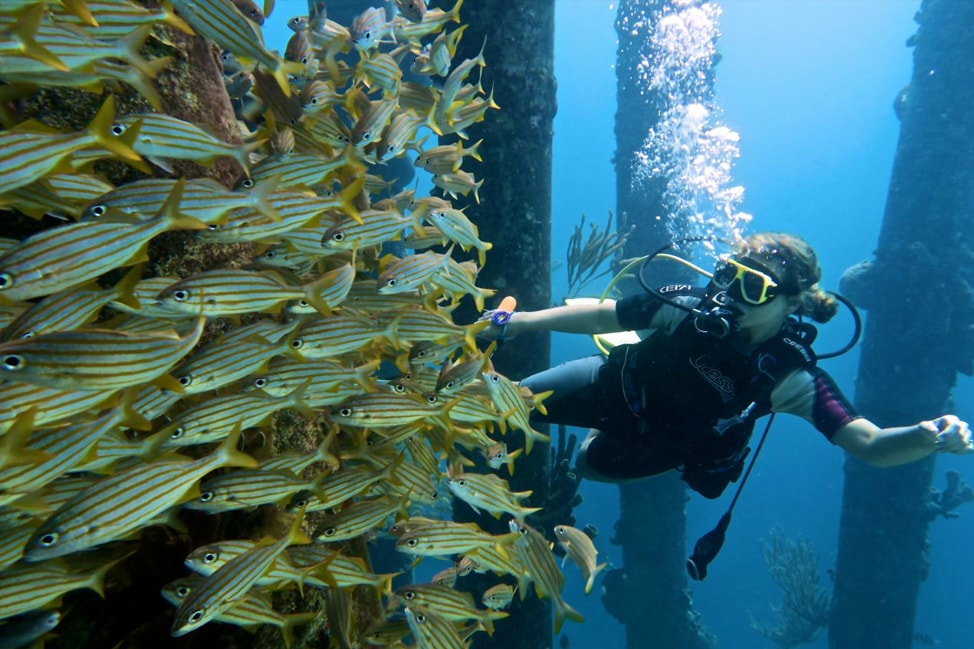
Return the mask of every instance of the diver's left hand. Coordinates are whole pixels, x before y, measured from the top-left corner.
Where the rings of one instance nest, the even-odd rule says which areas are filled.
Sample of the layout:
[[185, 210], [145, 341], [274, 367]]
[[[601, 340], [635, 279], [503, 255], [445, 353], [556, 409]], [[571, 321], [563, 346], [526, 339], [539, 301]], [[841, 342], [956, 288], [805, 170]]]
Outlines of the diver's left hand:
[[942, 452], [960, 454], [974, 453], [974, 442], [972, 442], [971, 433], [968, 423], [953, 415], [944, 415], [934, 420], [920, 422], [920, 426], [936, 435], [937, 451]]

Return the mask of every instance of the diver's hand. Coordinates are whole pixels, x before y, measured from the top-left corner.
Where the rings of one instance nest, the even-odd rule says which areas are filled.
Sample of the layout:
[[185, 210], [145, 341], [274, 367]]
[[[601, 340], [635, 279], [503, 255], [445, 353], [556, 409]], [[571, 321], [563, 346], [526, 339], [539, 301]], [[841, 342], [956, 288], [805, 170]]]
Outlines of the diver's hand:
[[937, 451], [942, 452], [960, 454], [974, 453], [974, 442], [972, 442], [971, 432], [968, 423], [953, 415], [944, 415], [934, 420], [920, 422], [919, 426], [935, 434]]
[[513, 338], [515, 336], [509, 334], [508, 329], [508, 324], [514, 313], [514, 309], [516, 305], [516, 301], [513, 297], [507, 296], [501, 302], [496, 309], [485, 310], [478, 319], [478, 323], [485, 320], [490, 321], [491, 325], [478, 334], [478, 337], [492, 341], [496, 340], [503, 341]]

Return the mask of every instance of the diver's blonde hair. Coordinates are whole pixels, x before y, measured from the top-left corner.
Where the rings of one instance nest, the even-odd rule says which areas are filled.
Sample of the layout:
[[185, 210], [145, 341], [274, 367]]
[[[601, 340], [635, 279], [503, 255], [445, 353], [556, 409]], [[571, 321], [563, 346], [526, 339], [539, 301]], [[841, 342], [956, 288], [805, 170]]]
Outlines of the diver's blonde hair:
[[789, 295], [797, 296], [800, 300], [799, 313], [817, 322], [826, 323], [838, 312], [838, 302], [833, 296], [826, 293], [819, 287], [818, 283], [821, 277], [821, 270], [814, 249], [803, 239], [792, 234], [771, 232], [751, 234], [743, 240], [736, 254], [740, 258], [751, 258], [772, 271], [782, 284], [782, 290]]

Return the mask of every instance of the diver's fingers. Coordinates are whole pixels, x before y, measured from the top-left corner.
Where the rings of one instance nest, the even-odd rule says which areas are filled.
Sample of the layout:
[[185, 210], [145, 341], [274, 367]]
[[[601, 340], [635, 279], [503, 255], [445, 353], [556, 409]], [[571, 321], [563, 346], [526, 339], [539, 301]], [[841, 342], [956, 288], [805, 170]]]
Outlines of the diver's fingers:
[[937, 449], [943, 452], [963, 454], [974, 452], [974, 447], [969, 426], [966, 422], [952, 415], [946, 415], [931, 422], [939, 432], [937, 434]]

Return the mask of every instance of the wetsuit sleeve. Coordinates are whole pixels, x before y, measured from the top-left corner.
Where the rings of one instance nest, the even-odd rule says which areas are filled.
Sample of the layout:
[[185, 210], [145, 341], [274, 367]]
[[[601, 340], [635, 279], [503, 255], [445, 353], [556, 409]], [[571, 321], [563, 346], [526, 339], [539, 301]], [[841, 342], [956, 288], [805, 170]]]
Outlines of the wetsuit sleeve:
[[633, 330], [648, 329], [653, 318], [664, 304], [649, 293], [643, 293], [619, 299], [616, 303], [616, 316], [623, 330]]
[[779, 383], [772, 392], [771, 399], [773, 412], [784, 412], [799, 416], [813, 424], [830, 442], [835, 432], [853, 420], [862, 417], [837, 386], [832, 378], [823, 370], [817, 366], [797, 371]]
[[[671, 305], [666, 304], [648, 293], [643, 293], [620, 299], [616, 303], [616, 316], [623, 330], [643, 330], [652, 328], [654, 317], [658, 326], [669, 333], [673, 332], [686, 316], [687, 312]], [[684, 295], [676, 295], [671, 299], [692, 308], [699, 302], [699, 297]], [[655, 317], [660, 314], [659, 318]]]

